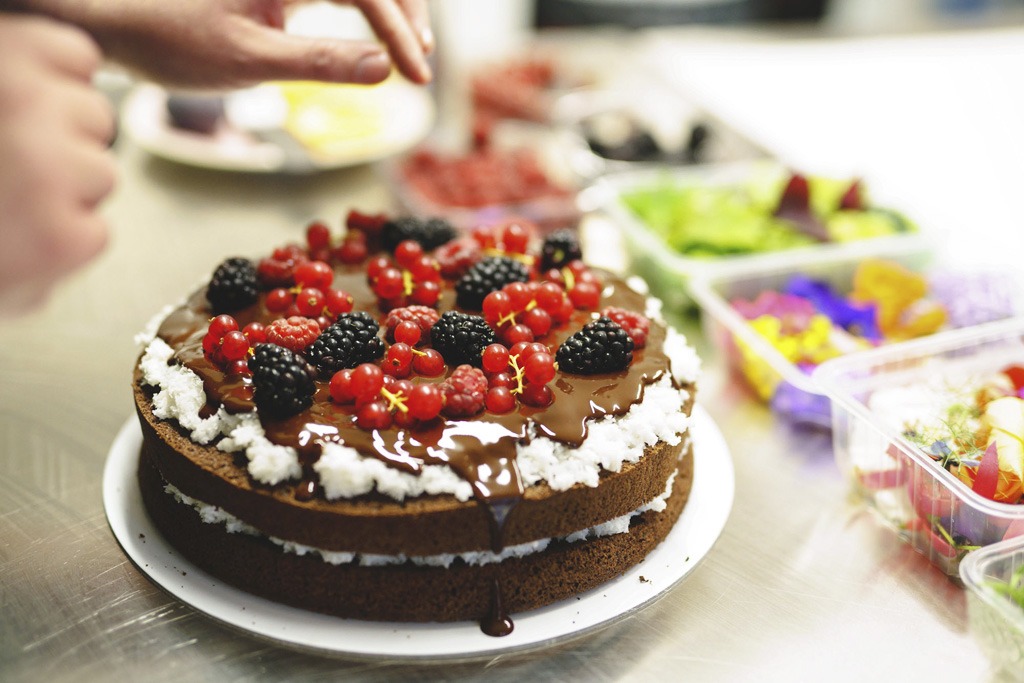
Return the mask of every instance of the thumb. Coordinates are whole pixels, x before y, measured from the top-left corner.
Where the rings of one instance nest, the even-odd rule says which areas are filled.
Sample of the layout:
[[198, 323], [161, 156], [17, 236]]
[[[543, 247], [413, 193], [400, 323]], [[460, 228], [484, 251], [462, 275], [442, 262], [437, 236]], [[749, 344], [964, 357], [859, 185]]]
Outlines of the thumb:
[[378, 83], [389, 76], [392, 66], [391, 59], [380, 45], [371, 41], [345, 40], [291, 35], [278, 29], [259, 26], [245, 36], [239, 48], [242, 52], [241, 61], [250, 72], [246, 75], [254, 80], [308, 80], [365, 84]]

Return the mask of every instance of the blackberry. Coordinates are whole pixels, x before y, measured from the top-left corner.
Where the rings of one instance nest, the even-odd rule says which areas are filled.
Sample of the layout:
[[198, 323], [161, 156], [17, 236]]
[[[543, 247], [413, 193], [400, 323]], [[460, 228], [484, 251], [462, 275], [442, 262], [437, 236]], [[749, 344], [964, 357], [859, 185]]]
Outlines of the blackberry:
[[627, 332], [610, 318], [603, 316], [586, 325], [563, 342], [556, 351], [556, 359], [560, 371], [578, 374], [596, 374], [623, 371], [632, 362], [634, 343]]
[[258, 297], [258, 281], [256, 268], [252, 261], [239, 257], [234, 257], [223, 261], [215, 270], [207, 287], [206, 297], [210, 304], [214, 313], [231, 312], [247, 307], [255, 303]]
[[448, 311], [443, 314], [431, 329], [431, 341], [433, 348], [441, 354], [447, 364], [453, 367], [465, 364], [481, 367], [481, 352], [490, 344], [497, 342], [496, 336], [483, 317], [456, 311]]
[[576, 231], [570, 228], [563, 228], [553, 232], [544, 239], [541, 251], [540, 271], [544, 272], [554, 268], [561, 268], [572, 261], [582, 259], [582, 252]]
[[432, 218], [422, 219], [414, 217], [400, 217], [385, 221], [381, 231], [381, 239], [384, 248], [393, 253], [398, 244], [406, 240], [413, 240], [421, 244], [425, 251], [430, 251], [456, 238], [458, 234], [454, 227], [446, 220], [441, 218]]
[[527, 282], [529, 278], [529, 268], [523, 263], [513, 258], [505, 256], [491, 256], [483, 259], [474, 264], [456, 284], [456, 300], [459, 307], [470, 310], [481, 310], [484, 298], [493, 291], [499, 290], [512, 282]]
[[252, 376], [255, 403], [261, 414], [273, 418], [285, 418], [295, 415], [309, 407], [312, 403], [315, 387], [312, 370], [302, 356], [284, 347], [269, 343], [261, 343], [256, 345], [254, 352], [248, 363]]
[[362, 363], [374, 361], [383, 355], [385, 348], [384, 342], [378, 335], [380, 329], [378, 323], [370, 314], [361, 311], [340, 314], [336, 322], [327, 327], [306, 350], [306, 354], [310, 361], [318, 370], [321, 378], [328, 379], [337, 371], [346, 368], [353, 368]]

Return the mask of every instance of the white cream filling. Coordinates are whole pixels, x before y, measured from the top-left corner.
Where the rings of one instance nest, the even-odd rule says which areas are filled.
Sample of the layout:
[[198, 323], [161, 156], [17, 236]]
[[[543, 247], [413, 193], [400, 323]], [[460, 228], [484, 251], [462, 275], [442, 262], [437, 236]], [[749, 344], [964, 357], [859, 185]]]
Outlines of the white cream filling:
[[387, 555], [325, 550], [265, 535], [258, 529], [218, 507], [204, 503], [188, 496], [171, 484], [165, 484], [164, 490], [182, 504], [190, 506], [197, 512], [204, 523], [224, 525], [226, 533], [238, 533], [267, 538], [286, 552], [300, 556], [313, 555], [332, 565], [355, 564], [362, 566], [383, 566], [410, 563], [420, 566], [448, 567], [458, 559], [471, 566], [477, 566], [499, 562], [511, 558], [522, 557], [545, 550], [553, 540], [563, 540], [572, 543], [629, 532], [630, 520], [635, 516], [651, 510], [661, 513], [666, 507], [677, 474], [674, 470], [667, 480], [664, 492], [636, 510], [596, 526], [573, 533], [560, 539], [543, 539], [504, 548], [500, 553], [489, 551], [477, 551], [455, 554], [442, 554], [425, 556]]
[[[517, 460], [524, 485], [546, 482], [555, 490], [565, 490], [578, 483], [596, 487], [602, 470], [619, 471], [624, 464], [638, 461], [647, 447], [662, 441], [675, 446], [688, 427], [690, 419], [681, 411], [690, 393], [672, 388], [669, 376], [645, 388], [643, 401], [632, 406], [626, 414], [595, 419], [588, 424], [588, 437], [578, 449], [533, 433], [530, 443], [517, 445]], [[159, 419], [176, 420], [198, 444], [209, 444], [221, 437], [216, 447], [225, 453], [243, 452], [248, 460], [247, 469], [256, 482], [272, 485], [302, 476], [297, 451], [268, 441], [256, 413], [231, 414], [223, 409], [204, 419], [200, 412], [207, 401], [201, 379], [187, 368], [172, 363], [173, 350], [160, 338], [152, 338], [140, 362], [144, 382], [157, 389], [153, 399], [153, 412]], [[393, 469], [375, 457], [363, 455], [348, 446], [328, 443], [314, 467], [325, 495], [330, 500], [360, 496], [375, 490], [398, 501], [425, 494], [449, 494], [464, 502], [472, 497], [472, 486], [447, 465], [425, 465], [417, 475]], [[669, 358], [672, 376], [680, 383], [696, 382], [700, 371], [699, 357], [683, 336], [669, 327], [664, 349]], [[660, 321], [660, 301], [649, 296], [646, 315]]]

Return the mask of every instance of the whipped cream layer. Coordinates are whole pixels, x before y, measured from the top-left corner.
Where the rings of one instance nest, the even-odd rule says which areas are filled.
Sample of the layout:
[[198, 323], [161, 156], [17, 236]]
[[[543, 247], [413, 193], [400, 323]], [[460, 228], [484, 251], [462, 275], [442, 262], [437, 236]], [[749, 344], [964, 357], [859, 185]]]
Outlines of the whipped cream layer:
[[424, 556], [388, 555], [325, 550], [266, 535], [258, 529], [234, 516], [219, 507], [189, 497], [171, 484], [165, 484], [164, 490], [181, 504], [192, 507], [204, 523], [223, 525], [226, 533], [241, 533], [270, 540], [284, 552], [302, 556], [310, 555], [332, 565], [355, 564], [361, 566], [384, 566], [411, 563], [419, 566], [448, 567], [457, 560], [472, 566], [477, 566], [501, 562], [507, 559], [523, 557], [543, 551], [554, 541], [563, 541], [574, 543], [629, 532], [630, 523], [633, 518], [648, 511], [662, 512], [667, 506], [677, 474], [673, 472], [667, 480], [664, 492], [636, 510], [603, 523], [556, 539], [551, 538], [505, 547], [500, 552], [482, 551]]

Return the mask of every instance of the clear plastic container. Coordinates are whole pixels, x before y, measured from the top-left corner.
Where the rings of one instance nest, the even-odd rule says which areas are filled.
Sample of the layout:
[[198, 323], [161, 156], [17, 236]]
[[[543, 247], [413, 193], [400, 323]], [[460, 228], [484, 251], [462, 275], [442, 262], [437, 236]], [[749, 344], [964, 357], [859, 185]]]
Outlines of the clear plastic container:
[[[726, 276], [790, 265], [811, 264], [830, 255], [848, 255], [861, 258], [926, 249], [929, 243], [920, 231], [906, 232], [846, 242], [831, 242], [771, 251], [700, 258], [684, 255], [677, 251], [627, 207], [623, 200], [624, 195], [639, 188], [655, 186], [666, 182], [679, 187], [721, 187], [745, 183], [754, 178], [784, 178], [790, 171], [772, 160], [666, 169], [652, 169], [605, 175], [585, 192], [581, 202], [585, 209], [598, 208], [603, 209], [621, 230], [633, 271], [647, 280], [654, 294], [658, 295], [670, 309], [692, 309], [694, 302], [688, 290], [690, 279]], [[866, 188], [874, 206], [893, 207], [868, 181]]]
[[[782, 292], [794, 276], [801, 275], [826, 283], [839, 294], [846, 295], [851, 291], [853, 276], [863, 259], [861, 245], [850, 243], [842, 250], [820, 257], [809, 263], [784, 263], [780, 260], [767, 268], [743, 274], [693, 278], [688, 289], [701, 311], [702, 327], [711, 347], [723, 353], [733, 374], [743, 380], [762, 401], [767, 402], [775, 413], [792, 422], [826, 428], [831, 428], [831, 401], [806, 370], [800, 367], [757, 331], [732, 303], [737, 299], [754, 301], [762, 292]], [[895, 244], [885, 259], [917, 271], [930, 261], [930, 254], [913, 241]]]
[[1024, 535], [995, 544], [969, 554], [960, 565], [959, 572], [961, 579], [968, 591], [968, 616], [970, 628], [976, 640], [993, 665], [993, 675], [1006, 680], [1024, 680], [1024, 606], [998, 590], [999, 585], [1018, 581], [1024, 568]]
[[969, 398], [982, 377], [990, 377], [1011, 365], [1024, 363], [1024, 317], [954, 330], [826, 361], [815, 370], [811, 378], [832, 401], [834, 454], [839, 468], [848, 478], [857, 496], [864, 500], [897, 534], [950, 576], [956, 576], [961, 559], [972, 550], [998, 542], [1024, 528], [1024, 505], [1001, 502], [980, 495], [939, 462], [940, 454], [932, 456], [908, 437], [908, 424], [926, 434], [926, 424], [942, 421], [950, 404], [940, 392], [957, 389]]

